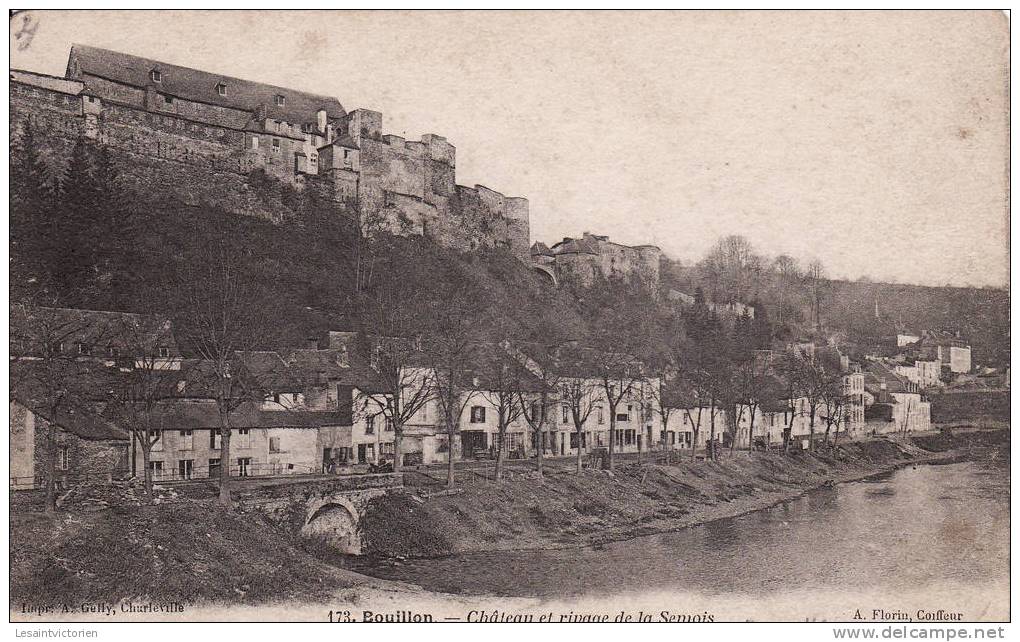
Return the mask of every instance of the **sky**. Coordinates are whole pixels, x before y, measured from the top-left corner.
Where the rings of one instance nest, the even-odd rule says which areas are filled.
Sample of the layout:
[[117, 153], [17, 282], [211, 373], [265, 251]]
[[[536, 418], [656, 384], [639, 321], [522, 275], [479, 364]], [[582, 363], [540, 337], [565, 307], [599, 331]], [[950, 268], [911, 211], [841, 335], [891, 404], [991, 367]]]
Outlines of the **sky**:
[[365, 108], [383, 112], [383, 131], [415, 140], [427, 132], [445, 136], [457, 149], [457, 183], [481, 185], [530, 200], [531, 236], [548, 244], [589, 230], [625, 244], [656, 244], [668, 255], [690, 264], [703, 256], [721, 235], [743, 234], [766, 256], [788, 253], [805, 263], [820, 258], [831, 277], [939, 285], [1008, 286], [1008, 20], [997, 12], [115, 12], [34, 12], [35, 34], [11, 39], [11, 66], [61, 76], [73, 41], [234, 76], [338, 97], [346, 109]]

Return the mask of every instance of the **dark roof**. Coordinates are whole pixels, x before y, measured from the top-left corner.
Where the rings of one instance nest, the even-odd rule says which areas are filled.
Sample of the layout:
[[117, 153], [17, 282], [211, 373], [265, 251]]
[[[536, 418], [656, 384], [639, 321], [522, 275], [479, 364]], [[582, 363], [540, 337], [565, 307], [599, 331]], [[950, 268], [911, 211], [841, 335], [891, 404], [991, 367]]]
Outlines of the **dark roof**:
[[[18, 305], [12, 305], [10, 311], [11, 333], [11, 353], [22, 356], [38, 355], [44, 342], [64, 344], [64, 352], [77, 352], [76, 343], [87, 345], [92, 356], [109, 356], [110, 349], [115, 349], [118, 355], [143, 356], [155, 356], [151, 355], [134, 354], [140, 349], [154, 350], [159, 347], [168, 347], [171, 356], [179, 355], [171, 324], [167, 318], [151, 315], [124, 312]], [[55, 350], [57, 346], [51, 346], [49, 350]]]
[[350, 135], [345, 133], [335, 138], [330, 144], [353, 149], [359, 149], [359, 145]]
[[[74, 43], [69, 56], [67, 75], [73, 78], [73, 63], [77, 63], [81, 72], [140, 88], [151, 86], [162, 92], [184, 99], [251, 112], [261, 105], [266, 107], [267, 117], [292, 123], [314, 123], [316, 112], [323, 107], [331, 119], [341, 119], [347, 114], [340, 102], [335, 98], [184, 67], [124, 53]], [[154, 69], [160, 72], [162, 82], [156, 83], [151, 80], [150, 73]], [[226, 95], [220, 96], [215, 88], [220, 82], [227, 85]], [[276, 95], [285, 96], [285, 103], [282, 107], [275, 104]]]
[[[96, 414], [88, 412], [70, 410], [58, 412], [55, 423], [64, 430], [81, 438], [95, 441], [106, 440], [128, 440], [128, 433], [112, 423], [104, 420]], [[36, 408], [29, 408], [36, 414], [49, 421], [53, 420], [46, 411]]]
[[597, 243], [594, 239], [580, 239], [568, 238], [553, 245], [552, 249], [555, 254], [566, 254], [571, 253], [596, 255], [600, 253]]
[[516, 344], [517, 349], [542, 367], [547, 367], [558, 376], [576, 378], [595, 378], [599, 376], [599, 369], [605, 367], [617, 367], [622, 371], [625, 366], [643, 370], [644, 364], [637, 358], [627, 354], [602, 351], [596, 348], [578, 345], [571, 340], [562, 344], [553, 346], [527, 342]]
[[541, 242], [537, 241], [531, 246], [530, 253], [532, 256], [539, 255], [550, 256], [554, 256], [555, 253], [547, 246]]
[[865, 388], [870, 392], [874, 394], [881, 391], [881, 383], [886, 384], [885, 391], [891, 393], [900, 393], [909, 391], [910, 381], [879, 362], [869, 360], [864, 363], [862, 368], [865, 379]]
[[541, 392], [543, 385], [542, 381], [523, 367], [502, 347], [497, 344], [489, 343], [480, 343], [475, 345], [471, 355], [471, 363], [466, 366], [466, 374], [469, 379], [472, 388], [479, 391], [498, 391], [500, 387], [499, 380], [500, 369], [504, 367], [514, 367], [511, 377], [520, 377], [520, 382], [515, 381], [511, 384], [524, 392]]
[[60, 427], [64, 431], [84, 439], [95, 441], [108, 440], [124, 440], [128, 439], [128, 433], [102, 418], [98, 411], [92, 413], [87, 406], [77, 409], [72, 408], [58, 410], [55, 417], [24, 386], [16, 386], [12, 392], [12, 399], [26, 408], [34, 414]]
[[[259, 403], [249, 401], [230, 414], [230, 424], [233, 429], [272, 428], [315, 428], [326, 426], [352, 425], [352, 418], [350, 408], [334, 411], [282, 410], [262, 410]], [[199, 430], [218, 429], [220, 425], [219, 413], [215, 402], [211, 401], [171, 403], [161, 406], [159, 411], [164, 429], [171, 430]]]

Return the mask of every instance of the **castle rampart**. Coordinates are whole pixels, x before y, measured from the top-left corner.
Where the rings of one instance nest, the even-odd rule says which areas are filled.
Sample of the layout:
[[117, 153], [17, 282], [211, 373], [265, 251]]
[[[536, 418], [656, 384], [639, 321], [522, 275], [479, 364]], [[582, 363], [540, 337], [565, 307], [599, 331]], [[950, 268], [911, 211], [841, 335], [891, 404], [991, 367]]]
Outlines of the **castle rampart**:
[[74, 45], [69, 58], [65, 79], [15, 70], [10, 73], [12, 136], [30, 121], [50, 163], [65, 163], [76, 140], [83, 135], [111, 148], [125, 181], [144, 197], [181, 200], [193, 206], [206, 202], [280, 221], [283, 205], [255, 198], [250, 192], [247, 178], [256, 169], [299, 190], [311, 187], [344, 206], [337, 211], [359, 210], [366, 231], [384, 229], [397, 233], [424, 234], [452, 247], [506, 247], [526, 261], [529, 236], [527, 199], [507, 197], [486, 187], [467, 188], [455, 185], [456, 148], [439, 135], [425, 134], [418, 142], [382, 133], [382, 113], [363, 109], [347, 112], [336, 99], [209, 73], [101, 49]]
[[591, 234], [585, 231], [581, 238], [566, 238], [550, 247], [537, 243], [531, 247], [532, 264], [554, 272], [558, 282], [574, 281], [589, 285], [600, 275], [606, 278], [628, 278], [635, 276], [653, 289], [657, 289], [659, 284], [661, 251], [656, 245], [627, 246], [610, 241], [608, 236]]

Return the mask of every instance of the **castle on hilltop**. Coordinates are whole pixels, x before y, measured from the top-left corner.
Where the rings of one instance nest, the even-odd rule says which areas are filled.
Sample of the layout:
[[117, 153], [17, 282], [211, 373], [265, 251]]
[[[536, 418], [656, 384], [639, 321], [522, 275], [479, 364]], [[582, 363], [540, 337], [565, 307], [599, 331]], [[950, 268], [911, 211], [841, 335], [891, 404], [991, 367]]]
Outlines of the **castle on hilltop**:
[[43, 156], [51, 163], [66, 163], [75, 142], [82, 136], [100, 142], [113, 151], [120, 175], [137, 194], [159, 200], [171, 198], [194, 206], [213, 202], [237, 211], [279, 220], [279, 208], [253, 193], [250, 177], [259, 171], [298, 190], [313, 189], [336, 204], [338, 212], [357, 212], [363, 230], [425, 235], [444, 245], [466, 249], [503, 246], [525, 262], [529, 255], [529, 212], [527, 199], [507, 196], [483, 186], [467, 187], [455, 183], [455, 148], [444, 137], [427, 133], [417, 142], [382, 133], [382, 113], [365, 109], [347, 110], [334, 98], [230, 77], [89, 46], [72, 45], [64, 78], [17, 70], [10, 71], [11, 136], [31, 124]]
[[568, 280], [589, 285], [598, 277], [613, 278], [619, 277], [626, 278], [636, 277], [653, 290], [659, 288], [661, 249], [653, 245], [628, 246], [610, 241], [608, 236], [584, 232], [581, 238], [566, 238], [550, 247], [540, 242], [533, 243], [530, 250], [533, 267], [547, 276], [556, 284]]

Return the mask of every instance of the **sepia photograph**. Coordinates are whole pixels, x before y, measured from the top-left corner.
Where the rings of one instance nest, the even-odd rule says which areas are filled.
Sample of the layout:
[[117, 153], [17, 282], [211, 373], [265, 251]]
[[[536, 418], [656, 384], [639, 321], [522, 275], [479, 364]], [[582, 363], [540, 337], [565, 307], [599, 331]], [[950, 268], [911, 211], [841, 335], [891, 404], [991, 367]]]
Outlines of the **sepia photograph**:
[[[796, 623], [814, 638], [1002, 638], [1010, 619], [1010, 20], [1009, 11], [28, 10], [9, 13], [9, 623], [19, 637], [89, 637], [111, 623]], [[715, 627], [697, 626], [673, 635], [709, 636]], [[279, 631], [251, 629], [251, 639], [279, 639]]]

